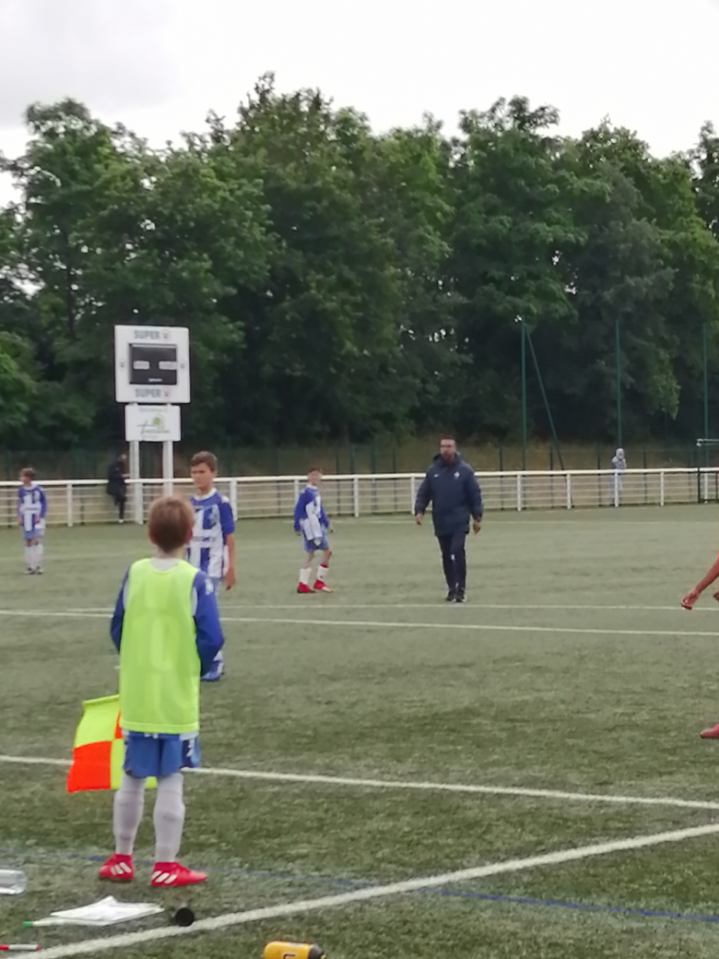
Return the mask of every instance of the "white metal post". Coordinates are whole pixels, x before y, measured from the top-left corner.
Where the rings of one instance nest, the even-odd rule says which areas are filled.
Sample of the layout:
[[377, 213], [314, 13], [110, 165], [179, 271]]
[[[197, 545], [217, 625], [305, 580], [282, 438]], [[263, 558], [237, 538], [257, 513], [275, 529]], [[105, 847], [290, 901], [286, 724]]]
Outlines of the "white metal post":
[[238, 514], [237, 512], [238, 506], [237, 483], [237, 478], [231, 478], [230, 483], [230, 501], [232, 512], [234, 517], [237, 518]]
[[659, 505], [663, 507], [665, 504], [665, 474], [663, 470], [660, 473], [660, 501]]
[[572, 510], [572, 477], [571, 473], [567, 473], [565, 478], [566, 482], [566, 506], [567, 510]]
[[516, 479], [516, 489], [517, 503], [516, 505], [517, 511], [522, 511], [523, 507], [522, 500], [523, 491], [522, 490], [522, 474], [518, 473]]
[[71, 528], [74, 524], [73, 517], [73, 490], [72, 483], [68, 482], [66, 489], [66, 514], [67, 526]]
[[614, 502], [613, 504], [615, 508], [618, 508], [620, 504], [619, 499], [619, 472], [615, 470], [614, 475], [613, 496]]
[[173, 491], [174, 469], [173, 442], [170, 440], [163, 440], [162, 445], [162, 467], [163, 489], [164, 495], [171, 495]]
[[356, 519], [360, 516], [359, 484], [359, 478], [356, 474], [353, 478], [353, 514]]
[[143, 525], [143, 493], [140, 474], [140, 446], [139, 441], [130, 441], [129, 446], [129, 460], [131, 485], [133, 521], [139, 525]]
[[416, 478], [414, 474], [410, 478], [410, 512], [414, 514], [414, 509], [416, 498]]

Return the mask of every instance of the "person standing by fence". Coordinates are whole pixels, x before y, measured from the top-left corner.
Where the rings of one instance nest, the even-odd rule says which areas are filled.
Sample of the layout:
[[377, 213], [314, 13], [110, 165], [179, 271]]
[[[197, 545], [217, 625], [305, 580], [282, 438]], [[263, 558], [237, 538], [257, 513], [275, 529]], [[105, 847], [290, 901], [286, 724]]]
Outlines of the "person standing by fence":
[[421, 525], [427, 508], [431, 502], [434, 529], [440, 548], [444, 573], [448, 588], [446, 601], [460, 603], [465, 602], [467, 567], [466, 562], [465, 543], [469, 530], [469, 521], [471, 516], [474, 533], [479, 533], [483, 514], [483, 507], [481, 491], [472, 467], [462, 459], [457, 450], [455, 438], [444, 435], [440, 441], [440, 451], [434, 458], [417, 493], [414, 510], [416, 524]]
[[126, 499], [127, 499], [127, 458], [125, 454], [121, 454], [108, 468], [107, 477], [106, 492], [113, 500], [118, 511], [118, 521], [120, 524], [124, 523]]
[[613, 504], [617, 507], [620, 503], [623, 489], [623, 475], [627, 468], [624, 448], [617, 448], [611, 462], [613, 472], [610, 492]]

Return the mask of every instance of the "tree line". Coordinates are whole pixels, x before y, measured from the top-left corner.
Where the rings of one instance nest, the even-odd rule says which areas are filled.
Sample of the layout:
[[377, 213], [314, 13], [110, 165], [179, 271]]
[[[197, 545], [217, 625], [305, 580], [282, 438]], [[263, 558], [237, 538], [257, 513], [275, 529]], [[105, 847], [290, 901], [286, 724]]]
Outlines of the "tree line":
[[461, 114], [455, 137], [429, 116], [420, 126], [376, 135], [361, 112], [336, 107], [318, 91], [278, 92], [270, 75], [261, 78], [232, 121], [211, 113], [204, 129], [158, 151], [121, 125], [108, 127], [75, 100], [29, 107], [24, 155], [0, 159], [17, 186], [17, 199], [0, 210], [0, 445], [56, 448], [120, 440], [122, 424], [113, 389], [113, 325], [134, 323], [190, 326], [194, 402], [183, 418], [186, 437], [221, 444], [399, 437], [438, 428], [501, 442], [519, 437], [521, 418], [520, 321], [527, 329], [546, 393], [544, 404], [533, 365], [527, 374], [529, 434], [546, 436], [548, 403], [561, 438], [611, 440], [616, 436], [618, 384], [626, 437], [692, 438], [704, 432], [704, 399], [719, 396], [719, 138], [707, 123], [693, 149], [658, 159], [633, 132], [604, 122], [575, 139], [557, 135], [558, 111], [518, 97]]

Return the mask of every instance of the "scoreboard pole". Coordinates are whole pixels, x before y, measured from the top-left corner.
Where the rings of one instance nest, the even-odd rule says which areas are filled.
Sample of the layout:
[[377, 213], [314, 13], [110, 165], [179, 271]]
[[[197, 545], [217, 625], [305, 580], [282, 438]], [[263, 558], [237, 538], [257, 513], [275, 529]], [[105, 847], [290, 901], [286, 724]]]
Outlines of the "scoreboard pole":
[[141, 481], [140, 452], [140, 443], [136, 440], [130, 440], [128, 444], [129, 448], [129, 465], [131, 484], [131, 498], [133, 522], [139, 525], [143, 525], [143, 494]]
[[163, 491], [164, 495], [171, 495], [173, 492], [174, 468], [174, 444], [172, 440], [164, 440], [162, 443], [162, 463]]

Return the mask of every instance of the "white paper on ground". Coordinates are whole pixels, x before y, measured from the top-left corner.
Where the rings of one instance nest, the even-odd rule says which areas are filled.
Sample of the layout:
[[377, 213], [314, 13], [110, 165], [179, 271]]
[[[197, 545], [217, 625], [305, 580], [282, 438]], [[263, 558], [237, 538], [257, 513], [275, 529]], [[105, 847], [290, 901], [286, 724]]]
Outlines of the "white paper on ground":
[[149, 903], [133, 903], [118, 901], [111, 895], [93, 904], [75, 909], [56, 911], [50, 914], [48, 918], [36, 921], [33, 925], [64, 925], [105, 926], [139, 919], [158, 914], [163, 911], [162, 906]]

